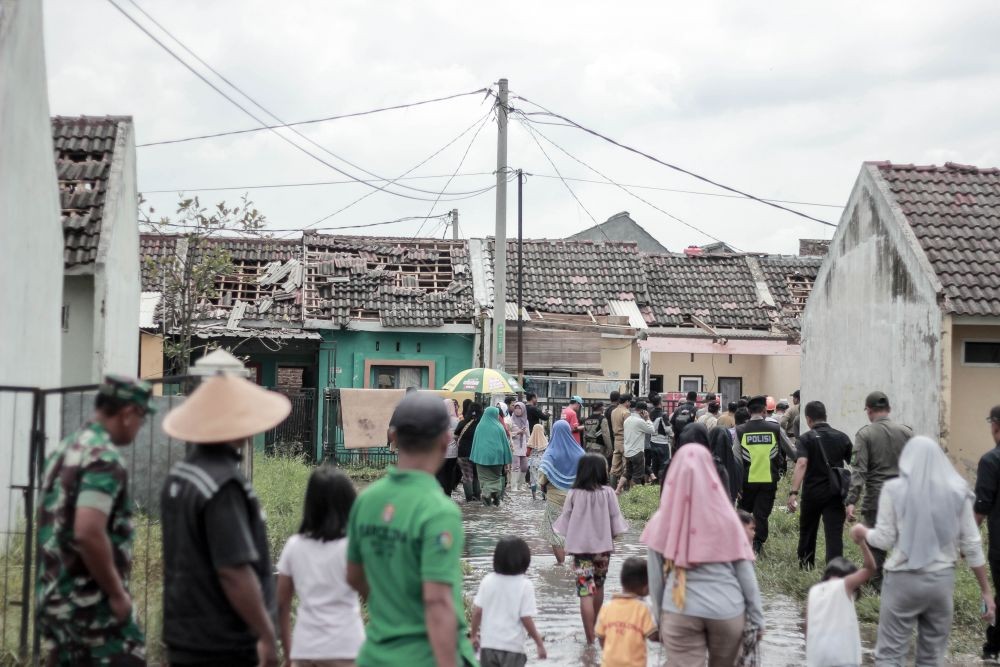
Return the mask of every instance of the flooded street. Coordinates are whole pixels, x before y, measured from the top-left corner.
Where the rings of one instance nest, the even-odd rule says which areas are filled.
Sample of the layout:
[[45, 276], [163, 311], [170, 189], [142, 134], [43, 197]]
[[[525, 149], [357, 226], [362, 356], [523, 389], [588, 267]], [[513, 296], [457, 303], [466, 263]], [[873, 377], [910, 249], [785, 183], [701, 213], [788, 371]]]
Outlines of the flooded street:
[[[535, 621], [546, 642], [550, 665], [569, 666], [595, 666], [600, 664], [600, 648], [585, 646], [571, 569], [566, 566], [558, 566], [538, 528], [543, 518], [544, 501], [533, 501], [529, 492], [513, 493], [500, 508], [487, 508], [478, 503], [465, 504], [463, 499], [459, 500], [465, 521], [467, 559], [472, 569], [466, 577], [466, 591], [473, 596], [483, 576], [492, 570], [492, 552], [497, 539], [508, 534], [520, 536], [529, 543], [532, 553], [532, 562], [528, 575], [534, 583], [539, 613]], [[784, 597], [773, 597], [764, 600], [768, 629], [764, 642], [763, 664], [773, 667], [804, 665], [804, 637], [799, 604]], [[639, 544], [639, 530], [632, 528], [615, 544], [618, 550], [612, 557], [606, 590], [606, 597], [620, 590], [619, 571], [624, 558], [631, 556], [645, 557], [645, 548]], [[661, 665], [665, 662], [661, 644], [649, 643], [649, 665]], [[529, 650], [529, 662], [534, 662], [535, 654], [533, 645]]]

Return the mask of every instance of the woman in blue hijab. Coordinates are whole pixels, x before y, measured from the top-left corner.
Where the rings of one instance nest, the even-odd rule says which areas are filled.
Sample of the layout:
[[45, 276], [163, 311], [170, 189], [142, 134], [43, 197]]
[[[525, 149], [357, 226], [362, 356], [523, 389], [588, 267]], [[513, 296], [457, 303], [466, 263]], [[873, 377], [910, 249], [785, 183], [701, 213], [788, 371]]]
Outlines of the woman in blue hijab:
[[485, 506], [492, 504], [499, 506], [504, 488], [504, 467], [512, 462], [512, 457], [510, 440], [504, 427], [499, 418], [499, 410], [495, 407], [489, 407], [485, 411], [478, 424], [473, 441], [470, 459], [476, 466], [482, 494], [482, 501]]
[[575, 479], [579, 460], [586, 453], [573, 437], [571, 427], [566, 420], [558, 420], [553, 426], [550, 439], [539, 467], [540, 472], [538, 481], [545, 495], [546, 504], [542, 530], [552, 549], [558, 563], [563, 564], [565, 557], [565, 539], [552, 529], [552, 524], [561, 516], [567, 493], [571, 489]]

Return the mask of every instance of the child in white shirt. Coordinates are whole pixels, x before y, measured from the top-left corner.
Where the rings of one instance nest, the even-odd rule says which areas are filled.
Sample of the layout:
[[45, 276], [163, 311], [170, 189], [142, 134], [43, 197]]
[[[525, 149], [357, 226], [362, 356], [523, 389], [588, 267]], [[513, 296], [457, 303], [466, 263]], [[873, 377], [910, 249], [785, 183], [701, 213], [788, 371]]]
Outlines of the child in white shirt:
[[545, 646], [532, 618], [537, 612], [533, 583], [524, 575], [530, 564], [530, 549], [525, 541], [516, 537], [505, 537], [498, 542], [493, 557], [494, 572], [485, 576], [474, 599], [471, 634], [474, 646], [479, 650], [481, 667], [523, 667], [527, 661], [525, 649], [526, 634], [535, 641], [539, 659], [547, 659]]
[[876, 566], [872, 552], [863, 538], [855, 539], [862, 551], [864, 559], [863, 567], [859, 570], [855, 564], [844, 558], [835, 558], [828, 564], [822, 581], [811, 588], [808, 596], [806, 654], [808, 667], [849, 667], [861, 665], [862, 657], [860, 634], [857, 616], [854, 604], [856, 593], [874, 574]]

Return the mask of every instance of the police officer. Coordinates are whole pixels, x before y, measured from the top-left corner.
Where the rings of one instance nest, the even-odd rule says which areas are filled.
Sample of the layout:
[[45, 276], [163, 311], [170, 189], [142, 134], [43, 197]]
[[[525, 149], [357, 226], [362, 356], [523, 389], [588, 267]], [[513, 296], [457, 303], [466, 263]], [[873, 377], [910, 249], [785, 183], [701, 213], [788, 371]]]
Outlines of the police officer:
[[743, 459], [744, 475], [742, 494], [739, 503], [739, 508], [753, 514], [756, 526], [756, 535], [754, 541], [754, 552], [759, 553], [767, 539], [769, 527], [768, 523], [773, 507], [781, 468], [782, 454], [794, 458], [794, 449], [778, 423], [766, 420], [767, 396], [755, 396], [748, 401], [750, 420], [736, 428], [736, 441]]
[[131, 444], [150, 411], [151, 385], [121, 376], [108, 376], [98, 389], [94, 415], [88, 423], [65, 439], [46, 460], [38, 521], [40, 565], [37, 582], [37, 617], [49, 665], [145, 665], [145, 639], [133, 615], [131, 598], [126, 586], [131, 564], [133, 534], [132, 503], [127, 490], [127, 471], [117, 447]]
[[240, 451], [252, 435], [269, 430], [284, 420], [292, 409], [287, 398], [238, 377], [220, 375], [208, 378], [180, 405], [164, 418], [163, 430], [172, 437], [194, 444], [185, 460], [175, 465], [166, 480], [161, 496], [165, 584], [163, 634], [170, 665], [271, 667], [278, 665], [275, 630], [273, 625], [274, 587], [265, 526], [257, 495], [239, 469]]

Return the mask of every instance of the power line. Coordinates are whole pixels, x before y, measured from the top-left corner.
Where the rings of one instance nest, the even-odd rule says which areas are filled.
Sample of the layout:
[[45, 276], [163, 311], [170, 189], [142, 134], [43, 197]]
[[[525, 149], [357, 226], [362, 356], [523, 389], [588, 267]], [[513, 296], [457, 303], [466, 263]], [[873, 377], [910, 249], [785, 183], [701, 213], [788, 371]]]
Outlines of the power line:
[[467, 96], [487, 93], [490, 89], [482, 88], [477, 90], [408, 103], [404, 103], [358, 112], [347, 113], [314, 119], [245, 129], [219, 132], [174, 139], [157, 141], [137, 144], [135, 148], [183, 143], [256, 132], [273, 129], [313, 124], [342, 119], [370, 115], [382, 112], [397, 110], [420, 106]]
[[[153, 194], [187, 192], [200, 192], [238, 190], [273, 189], [332, 185], [357, 184], [357, 180], [337, 180], [335, 181], [317, 181], [290, 183], [232, 186], [189, 188], [175, 188], [152, 190], [143, 190], [143, 194]], [[448, 173], [438, 175], [425, 175], [403, 177], [392, 179], [396, 181], [407, 180], [422, 180], [444, 178], [449, 178]], [[482, 176], [492, 176], [494, 172], [469, 172], [453, 175], [457, 177]], [[387, 182], [389, 179], [366, 179], [366, 182]]]
[[614, 242], [600, 225], [600, 224], [578, 197], [566, 180], [562, 178], [561, 173], [556, 166], [554, 162], [545, 150], [535, 135], [533, 130], [526, 125], [522, 125], [528, 132], [544, 156], [561, 180], [563, 184], [578, 204], [587, 214], [591, 219], [596, 227], [610, 244]]
[[[473, 135], [452, 175], [448, 180], [444, 187], [445, 191], [455, 177], [460, 170], [471, 149], [483, 128], [487, 123], [489, 119], [489, 113], [483, 120]], [[439, 202], [440, 198], [439, 196], [431, 206], [427, 215], [430, 216]], [[423, 222], [414, 235], [414, 238], [418, 237], [423, 228]]]
[[[643, 151], [620, 142], [574, 121], [522, 96], [515, 96], [516, 99], [520, 99], [542, 110], [544, 115], [559, 119], [568, 123], [576, 128], [630, 152], [639, 155], [666, 167], [728, 191], [821, 224], [833, 227], [837, 225], [805, 213], [765, 199], [727, 185], [665, 161]], [[526, 113], [523, 115], [535, 115]]]
[[[318, 228], [312, 230], [317, 232], [339, 230], [367, 228], [392, 224], [409, 221], [435, 219], [443, 219], [449, 214], [441, 214], [437, 216], [408, 216], [386, 221], [370, 223]], [[162, 226], [188, 229], [192, 226], [177, 223], [158, 222], [154, 223], [139, 223], [154, 227], [160, 227]], [[306, 228], [286, 229], [273, 229], [268, 228], [260, 230], [261, 234], [271, 233], [292, 232], [304, 232]], [[247, 234], [246, 232], [241, 232], [236, 233]], [[253, 234], [253, 236], [259, 236], [259, 234]]]
[[[172, 57], [216, 92], [266, 129], [268, 124], [231, 97], [193, 67], [154, 35], [114, 0], [107, 0], [110, 4]], [[269, 128], [271, 132], [298, 150], [324, 165], [348, 178], [358, 181], [376, 190], [404, 198], [421, 201], [433, 201], [428, 198], [415, 196], [393, 191], [388, 189], [391, 182], [385, 186], [380, 186], [370, 183], [366, 183], [352, 174], [330, 163], [284, 135], [275, 128]], [[184, 45], [166, 30], [161, 27], [162, 30], [184, 48], [190, 52]], [[136, 5], [148, 18], [150, 16]], [[290, 128], [293, 132], [297, 132], [294, 128]], [[150, 21], [156, 22], [150, 17]]]
[[[252, 185], [188, 188], [184, 187], [152, 190], [143, 190], [143, 194], [240, 190], [271, 189], [352, 184], [357, 184], [358, 180], [336, 180], [334, 181], [317, 181]], [[745, 196], [732, 194], [690, 190], [628, 183], [621, 183], [624, 187], [702, 196], [747, 200]], [[761, 198], [766, 201], [811, 206], [843, 209], [843, 205], [771, 198]], [[563, 176], [566, 181], [605, 185], [618, 185], [604, 180], [591, 179]], [[411, 176], [394, 179], [395, 181], [449, 178], [448, 174]], [[453, 175], [457, 177], [490, 176], [495, 172], [466, 172]], [[530, 175], [537, 178], [560, 179], [557, 175], [531, 172]], [[367, 179], [367, 182], [385, 182], [389, 179]], [[539, 125], [538, 121], [530, 121], [534, 125]]]
[[[443, 146], [426, 158], [403, 173], [400, 178], [404, 177], [422, 166], [456, 142], [480, 123], [484, 124], [492, 112], [492, 109], [486, 112], [483, 116]], [[306, 226], [307, 228], [312, 227], [330, 218], [335, 216], [362, 201], [376, 192], [372, 191], [356, 199], [346, 205]], [[451, 198], [446, 201], [455, 201], [474, 197], [489, 191], [496, 187], [495, 183], [472, 194], [462, 197]]]
[[723, 243], [725, 242], [703, 230], [656, 205], [644, 198], [632, 192], [609, 177], [587, 163], [571, 154], [566, 150], [552, 140], [539, 130], [522, 123], [532, 134], [536, 133], [557, 149], [570, 158], [605, 179], [609, 183], [615, 185], [628, 194], [674, 220], [699, 233], [713, 240]]
[[[214, 68], [168, 30], [146, 11], [134, 0], [127, 1], [203, 66], [251, 103], [256, 107], [295, 134], [318, 149], [356, 169], [375, 178], [381, 178], [381, 176], [362, 167], [331, 151], [286, 122], [261, 104]], [[404, 189], [432, 195], [436, 195], [440, 198], [440, 193], [404, 185], [399, 186]], [[488, 97], [489, 93], [488, 89], [483, 89]]]

